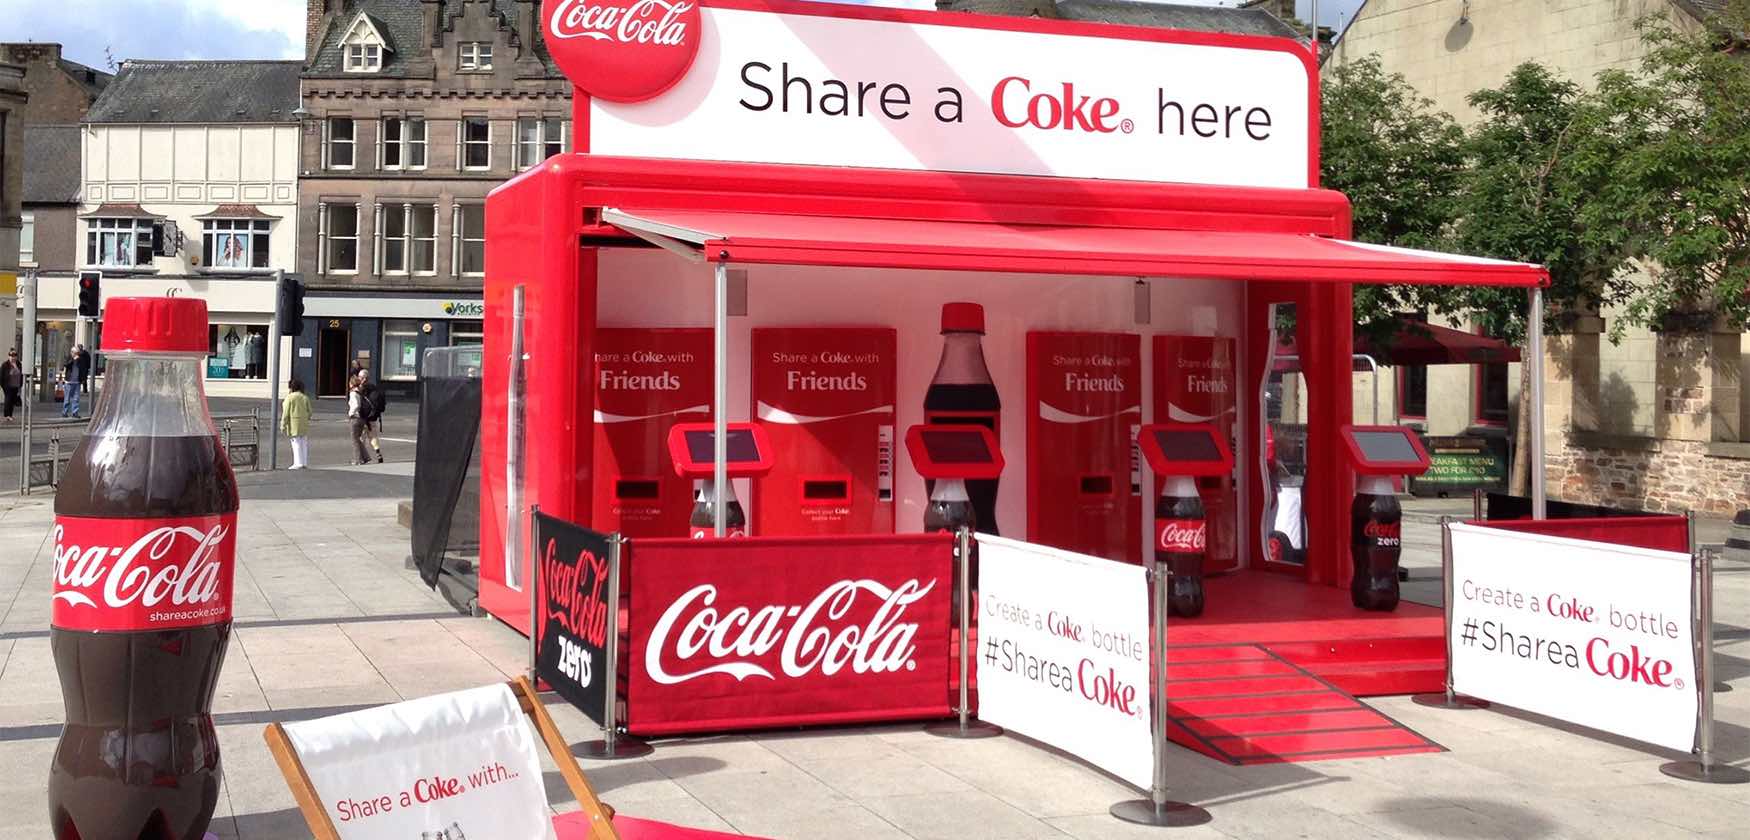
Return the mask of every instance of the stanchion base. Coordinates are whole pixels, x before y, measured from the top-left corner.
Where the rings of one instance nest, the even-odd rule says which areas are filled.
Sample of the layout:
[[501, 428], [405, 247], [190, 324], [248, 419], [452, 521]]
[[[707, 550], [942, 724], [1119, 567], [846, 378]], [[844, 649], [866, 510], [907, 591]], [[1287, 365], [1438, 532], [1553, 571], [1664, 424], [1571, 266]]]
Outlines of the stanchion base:
[[1722, 681], [1716, 681], [1713, 689], [1715, 693], [1724, 693], [1731, 692], [1733, 689], [1730, 683]]
[[957, 739], [979, 739], [1000, 736], [1005, 732], [1002, 728], [982, 721], [969, 720], [964, 728], [956, 721], [937, 722], [927, 725], [924, 730], [927, 733], [939, 737]]
[[1171, 801], [1165, 803], [1158, 809], [1151, 799], [1138, 799], [1117, 803], [1108, 810], [1111, 816], [1129, 823], [1161, 827], [1187, 827], [1206, 824], [1212, 821], [1212, 816], [1203, 808], [1186, 803]]
[[1491, 707], [1488, 701], [1463, 695], [1453, 695], [1450, 701], [1444, 692], [1419, 694], [1413, 695], [1411, 699], [1415, 703], [1423, 706], [1456, 710], [1485, 709]]
[[574, 756], [596, 760], [617, 760], [637, 758], [649, 755], [655, 750], [648, 743], [636, 738], [621, 736], [616, 739], [610, 754], [606, 740], [596, 740], [578, 744], [573, 750]]
[[1686, 760], [1663, 764], [1660, 768], [1661, 772], [1668, 776], [1688, 781], [1715, 784], [1741, 784], [1750, 783], [1750, 771], [1735, 766], [1724, 764], [1703, 765], [1698, 761]]

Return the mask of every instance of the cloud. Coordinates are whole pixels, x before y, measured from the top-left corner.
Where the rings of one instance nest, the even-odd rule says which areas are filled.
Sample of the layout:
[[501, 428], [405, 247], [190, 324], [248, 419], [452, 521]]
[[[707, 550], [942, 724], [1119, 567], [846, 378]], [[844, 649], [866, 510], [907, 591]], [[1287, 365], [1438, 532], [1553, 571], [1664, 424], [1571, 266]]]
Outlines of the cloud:
[[119, 62], [126, 59], [299, 59], [303, 54], [304, 0], [52, 0], [0, 0], [0, 19], [8, 22], [5, 39], [62, 43], [66, 58], [100, 68], [106, 65], [105, 49]]

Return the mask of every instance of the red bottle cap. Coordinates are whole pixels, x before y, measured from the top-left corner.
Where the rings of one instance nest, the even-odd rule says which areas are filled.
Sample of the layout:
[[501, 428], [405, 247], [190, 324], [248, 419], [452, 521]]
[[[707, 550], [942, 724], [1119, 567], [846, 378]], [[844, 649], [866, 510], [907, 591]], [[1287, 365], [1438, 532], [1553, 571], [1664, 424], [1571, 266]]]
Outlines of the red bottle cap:
[[968, 302], [951, 302], [943, 305], [941, 332], [973, 332], [984, 335], [984, 311], [980, 304]]
[[207, 353], [208, 310], [205, 301], [195, 298], [171, 297], [116, 297], [105, 301], [101, 351], [106, 353], [141, 352]]

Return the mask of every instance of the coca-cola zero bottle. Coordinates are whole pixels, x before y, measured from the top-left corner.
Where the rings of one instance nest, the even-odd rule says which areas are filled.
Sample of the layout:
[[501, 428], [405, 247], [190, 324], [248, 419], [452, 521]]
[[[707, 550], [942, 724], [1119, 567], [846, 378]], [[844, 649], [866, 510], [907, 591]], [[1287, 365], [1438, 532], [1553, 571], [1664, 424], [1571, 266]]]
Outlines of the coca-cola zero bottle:
[[[709, 478], [700, 480], [689, 524], [689, 536], [694, 539], [708, 539], [715, 537], [715, 506], [716, 502], [715, 481]], [[734, 491], [733, 480], [729, 480], [723, 495], [728, 505], [725, 516], [725, 537], [746, 537], [746, 519], [744, 511]]]
[[[924, 409], [925, 422], [934, 425], [982, 425], [998, 433], [1001, 402], [983, 355], [984, 311], [978, 303], [952, 302], [943, 305], [941, 321], [943, 349], [937, 369], [925, 396]], [[978, 479], [965, 481], [978, 532], [998, 535], [996, 508], [999, 479]], [[933, 495], [935, 482], [926, 480], [926, 491]]]
[[66, 721], [50, 770], [48, 789], [52, 834], [58, 840], [199, 840], [207, 829], [219, 792], [220, 754], [209, 710], [230, 631], [238, 496], [235, 478], [212, 422], [202, 387], [208, 328], [205, 302], [187, 298], [115, 298], [107, 301], [103, 352], [107, 352], [106, 388], [55, 496], [54, 591], [50, 638], [64, 697]]
[[1155, 559], [1158, 567], [1166, 569], [1170, 576], [1168, 603], [1170, 615], [1193, 617], [1201, 614], [1205, 604], [1203, 569], [1207, 543], [1207, 525], [1204, 505], [1194, 479], [1183, 476], [1173, 476], [1165, 478], [1161, 495], [1157, 501], [1155, 517]]
[[1360, 609], [1376, 611], [1393, 611], [1400, 599], [1398, 567], [1401, 552], [1401, 509], [1388, 476], [1361, 476], [1351, 510], [1351, 552], [1353, 567], [1351, 590], [1353, 604]]

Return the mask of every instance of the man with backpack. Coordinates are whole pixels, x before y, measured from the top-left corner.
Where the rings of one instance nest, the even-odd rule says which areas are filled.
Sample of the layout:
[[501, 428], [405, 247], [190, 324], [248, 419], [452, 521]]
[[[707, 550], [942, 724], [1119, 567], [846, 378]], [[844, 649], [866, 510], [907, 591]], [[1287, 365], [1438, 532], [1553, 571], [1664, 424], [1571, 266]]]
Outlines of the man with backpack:
[[387, 406], [387, 398], [383, 391], [371, 382], [368, 371], [360, 369], [354, 377], [349, 392], [348, 414], [356, 456], [355, 464], [369, 464], [373, 452], [376, 463], [383, 463], [378, 430], [383, 413]]

